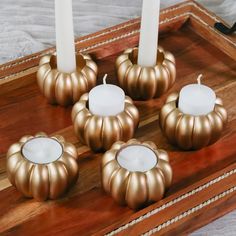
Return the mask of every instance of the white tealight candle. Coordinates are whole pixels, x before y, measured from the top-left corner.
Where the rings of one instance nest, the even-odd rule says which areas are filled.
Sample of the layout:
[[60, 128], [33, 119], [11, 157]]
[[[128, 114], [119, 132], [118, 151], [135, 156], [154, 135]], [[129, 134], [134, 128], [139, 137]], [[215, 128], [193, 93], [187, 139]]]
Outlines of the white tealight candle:
[[25, 158], [34, 163], [39, 164], [45, 164], [50, 163], [58, 159], [62, 154], [62, 147], [59, 142], [51, 138], [43, 137], [37, 137], [39, 138], [34, 138], [25, 143], [22, 149], [22, 153]]
[[60, 72], [69, 73], [76, 71], [75, 45], [74, 40], [73, 20], [72, 7], [72, 0], [55, 0], [55, 12], [56, 34], [56, 40], [57, 62], [57, 68]]
[[95, 87], [89, 93], [89, 109], [92, 114], [100, 116], [114, 116], [124, 111], [125, 99], [125, 94], [123, 90], [119, 87], [111, 84], [106, 84], [106, 79], [107, 75], [105, 75], [103, 79], [103, 84]]
[[183, 113], [195, 116], [204, 115], [205, 115], [213, 111], [215, 106], [216, 96], [215, 92], [210, 88], [206, 86], [201, 84], [200, 80], [202, 76], [203, 75], [199, 75], [198, 79], [198, 84], [191, 84], [186, 86], [182, 88], [180, 92], [179, 97], [178, 107]]
[[157, 54], [158, 36], [159, 19], [160, 5], [160, 0], [143, 0], [142, 13], [141, 23], [140, 36], [139, 44], [138, 59], [138, 64], [141, 66], [146, 66], [151, 67], [156, 65]]
[[149, 148], [143, 145], [131, 145], [127, 147], [126, 147], [119, 152], [117, 158], [117, 160], [121, 167], [133, 172], [137, 171], [140, 172], [145, 172], [153, 168], [157, 163], [157, 157], [155, 153]]

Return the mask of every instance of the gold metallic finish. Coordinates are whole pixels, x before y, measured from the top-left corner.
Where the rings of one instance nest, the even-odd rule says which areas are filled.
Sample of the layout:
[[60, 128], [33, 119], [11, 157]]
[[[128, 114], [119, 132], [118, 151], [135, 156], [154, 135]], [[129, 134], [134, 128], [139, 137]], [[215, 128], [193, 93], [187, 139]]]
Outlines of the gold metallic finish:
[[37, 74], [37, 80], [40, 90], [51, 104], [58, 104], [62, 106], [66, 106], [72, 104], [76, 102], [80, 99], [81, 95], [91, 90], [96, 84], [97, 73], [98, 69], [96, 64], [89, 55], [79, 54], [76, 55], [77, 69], [74, 73], [64, 73], [57, 70], [56, 60], [56, 56], [52, 54], [41, 57]]
[[130, 48], [124, 51], [116, 60], [116, 66], [118, 79], [120, 85], [131, 98], [139, 100], [146, 100], [161, 96], [163, 94], [172, 86], [175, 81], [176, 75], [175, 59], [173, 55], [169, 52], [162, 49], [164, 48], [158, 47], [157, 62], [154, 67], [144, 67], [137, 65], [138, 48]]
[[126, 141], [133, 137], [135, 130], [138, 126], [139, 122], [139, 114], [138, 110], [133, 103], [132, 99], [127, 96], [125, 98], [125, 106], [124, 111], [115, 116], [105, 116], [105, 117], [94, 115], [89, 111], [88, 106], [88, 92], [87, 94], [82, 95], [79, 102], [74, 105], [72, 111], [72, 120], [74, 127], [75, 133], [80, 141], [85, 144], [89, 146], [94, 152], [100, 151], [107, 150], [111, 147], [113, 143], [119, 140]]
[[178, 146], [182, 149], [187, 150], [196, 149], [200, 149], [215, 142], [219, 139], [224, 127], [227, 122], [227, 112], [223, 105], [222, 99], [218, 98], [216, 99], [215, 106], [214, 110], [206, 115], [196, 116], [185, 114], [181, 112], [178, 108], [178, 93], [171, 93], [168, 97], [165, 103], [160, 112], [159, 120], [161, 129], [169, 141], [173, 144]]
[[57, 135], [49, 137], [59, 142], [63, 149], [62, 155], [55, 161], [50, 163], [44, 164], [37, 164], [30, 161], [23, 156], [22, 151], [23, 145], [28, 141], [35, 138], [40, 137], [48, 137], [46, 134], [41, 132], [33, 136], [27, 135], [23, 137], [16, 143], [11, 145], [7, 153], [7, 174], [10, 181], [12, 185], [16, 187], [24, 196], [28, 197], [32, 197], [39, 201], [43, 201], [49, 199], [55, 199], [59, 197], [67, 191], [69, 187], [73, 185], [77, 181], [79, 172], [78, 173], [77, 155], [77, 151], [75, 146], [70, 143], [67, 143], [62, 136]]
[[[130, 139], [127, 143], [120, 141], [113, 144], [110, 150], [109, 150], [103, 155], [101, 167], [102, 179], [102, 185], [105, 191], [109, 194], [121, 205], [127, 205], [133, 209], [138, 209], [154, 202], [158, 201], [163, 198], [165, 191], [170, 187], [172, 180], [172, 169], [169, 163], [169, 158], [167, 152], [163, 150], [157, 148], [154, 142], [149, 141], [145, 142], [140, 142], [135, 139]], [[117, 160], [117, 156], [121, 150], [130, 145], [143, 145], [151, 149], [156, 155], [157, 160], [157, 164], [151, 169], [145, 172], [129, 171], [125, 168], [121, 167]]]

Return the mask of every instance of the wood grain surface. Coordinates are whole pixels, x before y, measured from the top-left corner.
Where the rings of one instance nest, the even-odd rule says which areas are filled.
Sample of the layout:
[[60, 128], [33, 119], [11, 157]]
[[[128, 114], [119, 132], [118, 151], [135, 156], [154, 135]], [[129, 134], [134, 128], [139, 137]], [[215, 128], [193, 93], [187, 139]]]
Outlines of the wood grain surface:
[[[175, 55], [177, 68], [177, 79], [175, 85], [168, 93], [180, 90], [182, 86], [195, 82], [198, 74], [203, 73], [203, 83], [214, 89], [217, 95], [223, 99], [229, 118], [227, 126], [223, 133], [222, 138], [215, 144], [197, 151], [184, 152], [175, 147], [170, 145], [162, 134], [158, 122], [158, 113], [167, 95], [147, 102], [135, 102], [141, 114], [141, 122], [135, 137], [143, 141], [148, 140], [154, 141], [159, 147], [167, 150], [169, 154], [174, 173], [173, 184], [163, 200], [140, 211], [134, 212], [126, 207], [121, 207], [116, 204], [111, 197], [105, 194], [101, 188], [100, 179], [100, 162], [102, 154], [94, 154], [85, 146], [78, 142], [74, 134], [71, 121], [71, 107], [65, 108], [49, 105], [46, 100], [39, 92], [36, 82], [35, 74], [40, 56], [49, 50], [21, 59], [3, 66], [0, 72], [0, 118], [1, 122], [0, 131], [0, 223], [0, 232], [4, 235], [54, 235], [77, 235], [106, 234], [115, 230], [173, 200], [229, 172], [230, 175], [189, 197], [161, 211], [120, 232], [124, 235], [134, 235], [147, 232], [183, 213], [215, 197], [217, 200], [165, 227], [156, 233], [173, 235], [177, 233], [186, 234], [210, 222], [220, 216], [236, 208], [234, 191], [228, 193], [229, 188], [234, 190], [236, 177], [234, 172], [230, 172], [236, 170], [236, 149], [235, 145], [236, 135], [236, 104], [234, 99], [236, 88], [236, 45], [235, 37], [223, 36], [211, 27], [218, 18], [193, 2], [187, 2], [161, 12], [161, 27], [160, 44]], [[80, 172], [79, 180], [75, 187], [64, 197], [56, 201], [38, 202], [32, 199], [26, 199], [13, 187], [9, 183], [6, 177], [5, 164], [5, 154], [9, 146], [25, 134], [33, 134], [39, 131], [61, 134], [70, 142], [74, 143], [78, 149]], [[117, 83], [114, 62], [116, 58], [125, 48], [136, 46], [138, 42], [139, 19], [138, 19], [80, 39], [76, 50], [89, 51], [99, 66], [99, 84], [104, 73], [108, 73], [109, 77], [108, 82]], [[217, 199], [222, 192], [224, 197]]]

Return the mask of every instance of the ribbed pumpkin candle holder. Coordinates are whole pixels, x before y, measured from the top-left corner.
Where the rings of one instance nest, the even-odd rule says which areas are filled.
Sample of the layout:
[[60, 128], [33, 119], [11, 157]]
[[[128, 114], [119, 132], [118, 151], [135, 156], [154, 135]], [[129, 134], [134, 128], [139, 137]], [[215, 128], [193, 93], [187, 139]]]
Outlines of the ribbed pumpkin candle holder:
[[116, 60], [116, 67], [118, 79], [120, 86], [124, 89], [126, 94], [130, 96], [131, 98], [139, 100], [146, 100], [154, 98], [159, 97], [167, 91], [172, 86], [175, 81], [176, 75], [175, 59], [173, 55], [169, 52], [160, 47], [158, 48], [157, 59], [156, 65], [152, 67], [141, 66], [137, 64], [138, 51], [137, 47], [125, 50]]
[[206, 115], [200, 115], [196, 116], [187, 114], [185, 114], [178, 109], [178, 103], [179, 93], [171, 93], [168, 97], [164, 105], [161, 109], [159, 117], [160, 126], [162, 131], [169, 141], [171, 143], [178, 146], [182, 149], [187, 150], [196, 149], [200, 149], [208, 145], [215, 143], [219, 139], [222, 132], [227, 122], [227, 112], [223, 105], [221, 98], [216, 98], [214, 110]]
[[137, 209], [157, 201], [163, 198], [166, 189], [170, 187], [172, 180], [172, 169], [169, 163], [169, 158], [167, 152], [158, 148], [154, 143], [149, 141], [145, 142], [140, 142], [136, 139], [132, 139], [127, 142], [117, 142], [112, 146], [110, 150], [105, 153], [103, 157], [101, 166], [102, 180], [102, 185], [105, 191], [113, 197], [118, 204], [123, 205], [127, 205], [133, 209]]
[[98, 69], [96, 64], [89, 55], [81, 54], [76, 54], [76, 61], [77, 67], [75, 72], [71, 73], [65, 73], [58, 71], [57, 67], [56, 58], [55, 54], [51, 54], [42, 57], [39, 63], [39, 66], [37, 74], [37, 80], [40, 90], [51, 104], [58, 104], [62, 106], [66, 106], [72, 104], [76, 102], [80, 99], [81, 95], [89, 91], [96, 85], [97, 73]]
[[72, 112], [72, 120], [74, 128], [75, 133], [80, 141], [84, 144], [88, 145], [95, 152], [107, 150], [111, 147], [113, 143], [119, 140], [126, 141], [133, 137], [135, 131], [138, 126], [139, 122], [139, 114], [138, 110], [133, 103], [132, 99], [126, 96], [125, 98], [124, 111], [119, 113], [115, 116], [101, 116], [92, 114], [88, 106], [89, 94], [85, 93], [80, 99], [73, 107]]
[[77, 182], [78, 176], [77, 151], [75, 146], [70, 143], [66, 142], [62, 136], [57, 135], [49, 137], [44, 133], [40, 132], [34, 136], [28, 135], [22, 137], [18, 142], [11, 145], [7, 153], [7, 174], [11, 184], [17, 188], [17, 190], [27, 197], [32, 197], [40, 201], [48, 199], [55, 199], [59, 197], [67, 191], [69, 187]]

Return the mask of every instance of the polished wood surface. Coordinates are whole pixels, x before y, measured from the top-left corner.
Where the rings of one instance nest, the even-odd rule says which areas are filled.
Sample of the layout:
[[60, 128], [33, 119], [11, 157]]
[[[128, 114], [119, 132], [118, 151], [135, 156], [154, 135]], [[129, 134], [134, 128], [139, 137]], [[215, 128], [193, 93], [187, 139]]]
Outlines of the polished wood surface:
[[[148, 140], [154, 141], [159, 148], [167, 149], [174, 172], [173, 184], [163, 200], [137, 212], [117, 205], [110, 196], [106, 195], [101, 188], [100, 177], [100, 162], [102, 154], [94, 154], [85, 146], [78, 142], [73, 131], [71, 119], [71, 107], [66, 108], [49, 105], [46, 100], [40, 93], [36, 83], [37, 64], [41, 54], [47, 51], [0, 66], [0, 143], [0, 233], [7, 235], [30, 235], [34, 234], [53, 235], [79, 235], [104, 234], [110, 232], [119, 227], [196, 188], [229, 171], [236, 169], [236, 105], [235, 101], [236, 81], [236, 42], [235, 37], [223, 36], [212, 28], [215, 20], [220, 20], [195, 3], [187, 2], [162, 11], [161, 18], [161, 23], [160, 45], [173, 53], [176, 58], [177, 72], [176, 83], [168, 93], [180, 90], [182, 86], [195, 82], [198, 74], [202, 73], [204, 77], [202, 82], [214, 89], [217, 95], [223, 99], [229, 118], [227, 126], [223, 133], [222, 138], [215, 144], [197, 151], [184, 152], [175, 147], [170, 145], [162, 134], [158, 122], [158, 113], [167, 95], [160, 98], [145, 102], [140, 101], [135, 102], [141, 114], [141, 122], [135, 137], [143, 141]], [[32, 199], [26, 199], [8, 182], [5, 169], [5, 154], [9, 146], [25, 134], [34, 134], [39, 131], [61, 134], [69, 141], [75, 144], [78, 149], [80, 173], [79, 181], [69, 193], [57, 201], [37, 202]], [[76, 50], [89, 51], [99, 66], [99, 84], [105, 72], [109, 74], [108, 82], [117, 83], [114, 67], [115, 58], [126, 48], [136, 46], [138, 42], [138, 29], [140, 23], [138, 19], [80, 39]], [[134, 235], [146, 232], [203, 202], [235, 186], [235, 174], [234, 174], [188, 198], [120, 232], [124, 235]], [[234, 191], [224, 197], [200, 210], [189, 215], [162, 229], [160, 233], [172, 235], [188, 233], [236, 208]]]

